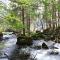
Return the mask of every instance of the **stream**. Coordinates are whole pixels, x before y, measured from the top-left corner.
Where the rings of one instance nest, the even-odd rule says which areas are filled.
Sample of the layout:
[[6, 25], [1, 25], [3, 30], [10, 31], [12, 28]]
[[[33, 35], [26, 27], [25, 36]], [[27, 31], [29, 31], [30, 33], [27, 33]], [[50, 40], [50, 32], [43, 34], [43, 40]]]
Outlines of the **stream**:
[[1, 42], [0, 40], [0, 60], [9, 60], [9, 58], [15, 49], [17, 48], [16, 43], [17, 39], [15, 35], [14, 34], [10, 35], [9, 34], [7, 35], [3, 35], [3, 39], [4, 38]]
[[[57, 43], [55, 43], [55, 45], [53, 46], [58, 47], [58, 49], [54, 49], [59, 52], [59, 54], [55, 55], [54, 54], [51, 54], [51, 55], [49, 53], [52, 50], [51, 47], [53, 45], [54, 42], [50, 41], [47, 42], [43, 40], [36, 40], [37, 41], [33, 40], [33, 44], [31, 46], [21, 46], [21, 47], [19, 47], [16, 44], [17, 39], [16, 36], [14, 34], [10, 34], [10, 35], [4, 35], [3, 37], [4, 39], [2, 41], [0, 41], [0, 60], [60, 60], [60, 44]], [[46, 49], [46, 50], [45, 49], [37, 49], [36, 46], [41, 46], [44, 41], [48, 45], [49, 49]], [[5, 39], [5, 38], [7, 38]], [[42, 47], [41, 48], [42, 48]]]

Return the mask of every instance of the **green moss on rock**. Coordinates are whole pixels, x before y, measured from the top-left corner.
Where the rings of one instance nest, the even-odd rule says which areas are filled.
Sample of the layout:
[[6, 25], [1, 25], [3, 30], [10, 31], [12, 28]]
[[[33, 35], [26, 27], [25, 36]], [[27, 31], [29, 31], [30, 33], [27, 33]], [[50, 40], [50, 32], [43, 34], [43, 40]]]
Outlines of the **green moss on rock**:
[[32, 43], [32, 38], [27, 36], [21, 36], [17, 38], [17, 44], [20, 45], [31, 45]]

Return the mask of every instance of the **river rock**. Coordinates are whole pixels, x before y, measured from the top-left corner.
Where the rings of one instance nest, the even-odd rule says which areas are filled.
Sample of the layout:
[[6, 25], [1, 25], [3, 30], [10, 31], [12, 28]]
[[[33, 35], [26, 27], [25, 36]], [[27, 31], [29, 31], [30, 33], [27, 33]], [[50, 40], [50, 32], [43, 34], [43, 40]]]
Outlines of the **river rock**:
[[53, 54], [56, 55], [60, 53], [56, 52], [52, 52], [49, 54]]
[[48, 46], [44, 43], [42, 43], [42, 48], [44, 49], [48, 49]]
[[53, 46], [55, 47], [59, 49], [60, 49], [60, 44], [58, 43], [57, 43]]
[[3, 35], [4, 34], [0, 33], [0, 41], [3, 40]]
[[58, 51], [54, 51], [54, 50], [48, 53], [51, 55], [58, 55], [60, 53]]
[[17, 38], [17, 43], [15, 44], [20, 45], [31, 45], [32, 44], [32, 40], [31, 37], [22, 36]]
[[41, 49], [41, 46], [33, 46], [35, 47], [31, 47], [38, 50]]

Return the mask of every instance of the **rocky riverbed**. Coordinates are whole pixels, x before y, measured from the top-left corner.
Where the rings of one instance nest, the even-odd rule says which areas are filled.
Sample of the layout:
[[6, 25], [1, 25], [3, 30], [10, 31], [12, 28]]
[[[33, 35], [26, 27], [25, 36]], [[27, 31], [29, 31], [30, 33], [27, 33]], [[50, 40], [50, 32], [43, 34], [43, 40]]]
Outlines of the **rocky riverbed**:
[[[60, 44], [56, 43], [52, 41], [48, 41], [47, 43], [46, 41], [43, 40], [36, 40], [37, 41], [33, 40], [33, 45], [30, 46], [21, 46], [21, 47], [19, 47], [18, 49], [15, 50], [15, 52], [14, 52], [15, 54], [12, 55], [12, 60], [59, 60], [60, 59], [60, 47], [59, 46], [60, 46]], [[46, 43], [47, 46], [48, 46], [48, 49], [44, 49], [42, 48], [42, 43], [44, 42], [44, 43]], [[54, 44], [54, 48], [52, 48]], [[52, 52], [53, 52], [53, 53]], [[52, 54], [51, 53], [52, 53]]]
[[[60, 44], [58, 43], [56, 43], [52, 41], [47, 41], [47, 42], [43, 40], [33, 40], [32, 44], [33, 43], [31, 46], [17, 46], [16, 43], [17, 39], [15, 35], [11, 34], [13, 35], [9, 35], [8, 38], [10, 39], [5, 39], [6, 36], [7, 37], [5, 34], [4, 39], [4, 41], [3, 39], [0, 43], [0, 60], [60, 60]], [[48, 49], [42, 49], [45, 47], [42, 47], [43, 42], [44, 43], [47, 45]], [[50, 53], [53, 52], [52, 54]]]

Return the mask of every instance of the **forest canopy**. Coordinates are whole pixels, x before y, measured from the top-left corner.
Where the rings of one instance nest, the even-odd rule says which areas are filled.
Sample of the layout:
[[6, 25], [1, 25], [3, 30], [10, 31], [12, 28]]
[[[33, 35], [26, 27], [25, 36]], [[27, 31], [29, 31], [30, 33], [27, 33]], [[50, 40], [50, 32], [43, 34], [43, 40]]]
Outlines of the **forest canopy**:
[[[17, 30], [23, 30], [23, 33], [28, 32], [26, 31], [30, 32], [31, 30], [31, 25], [33, 22], [34, 21], [38, 20], [36, 19], [40, 20], [45, 21], [46, 25], [46, 29], [47, 28], [51, 27], [49, 28], [55, 28], [59, 26], [60, 26], [60, 22], [59, 24], [60, 18], [60, 1], [58, 0], [8, 0], [10, 1], [9, 6], [9, 8], [7, 8], [6, 4], [1, 1], [0, 2], [0, 22], [1, 24], [0, 25], [1, 27], [4, 31], [9, 28]], [[41, 21], [42, 28], [40, 29], [45, 29], [43, 28], [44, 24], [43, 25]], [[34, 31], [37, 29], [34, 27], [33, 31]], [[8, 24], [8, 28], [7, 26]]]

